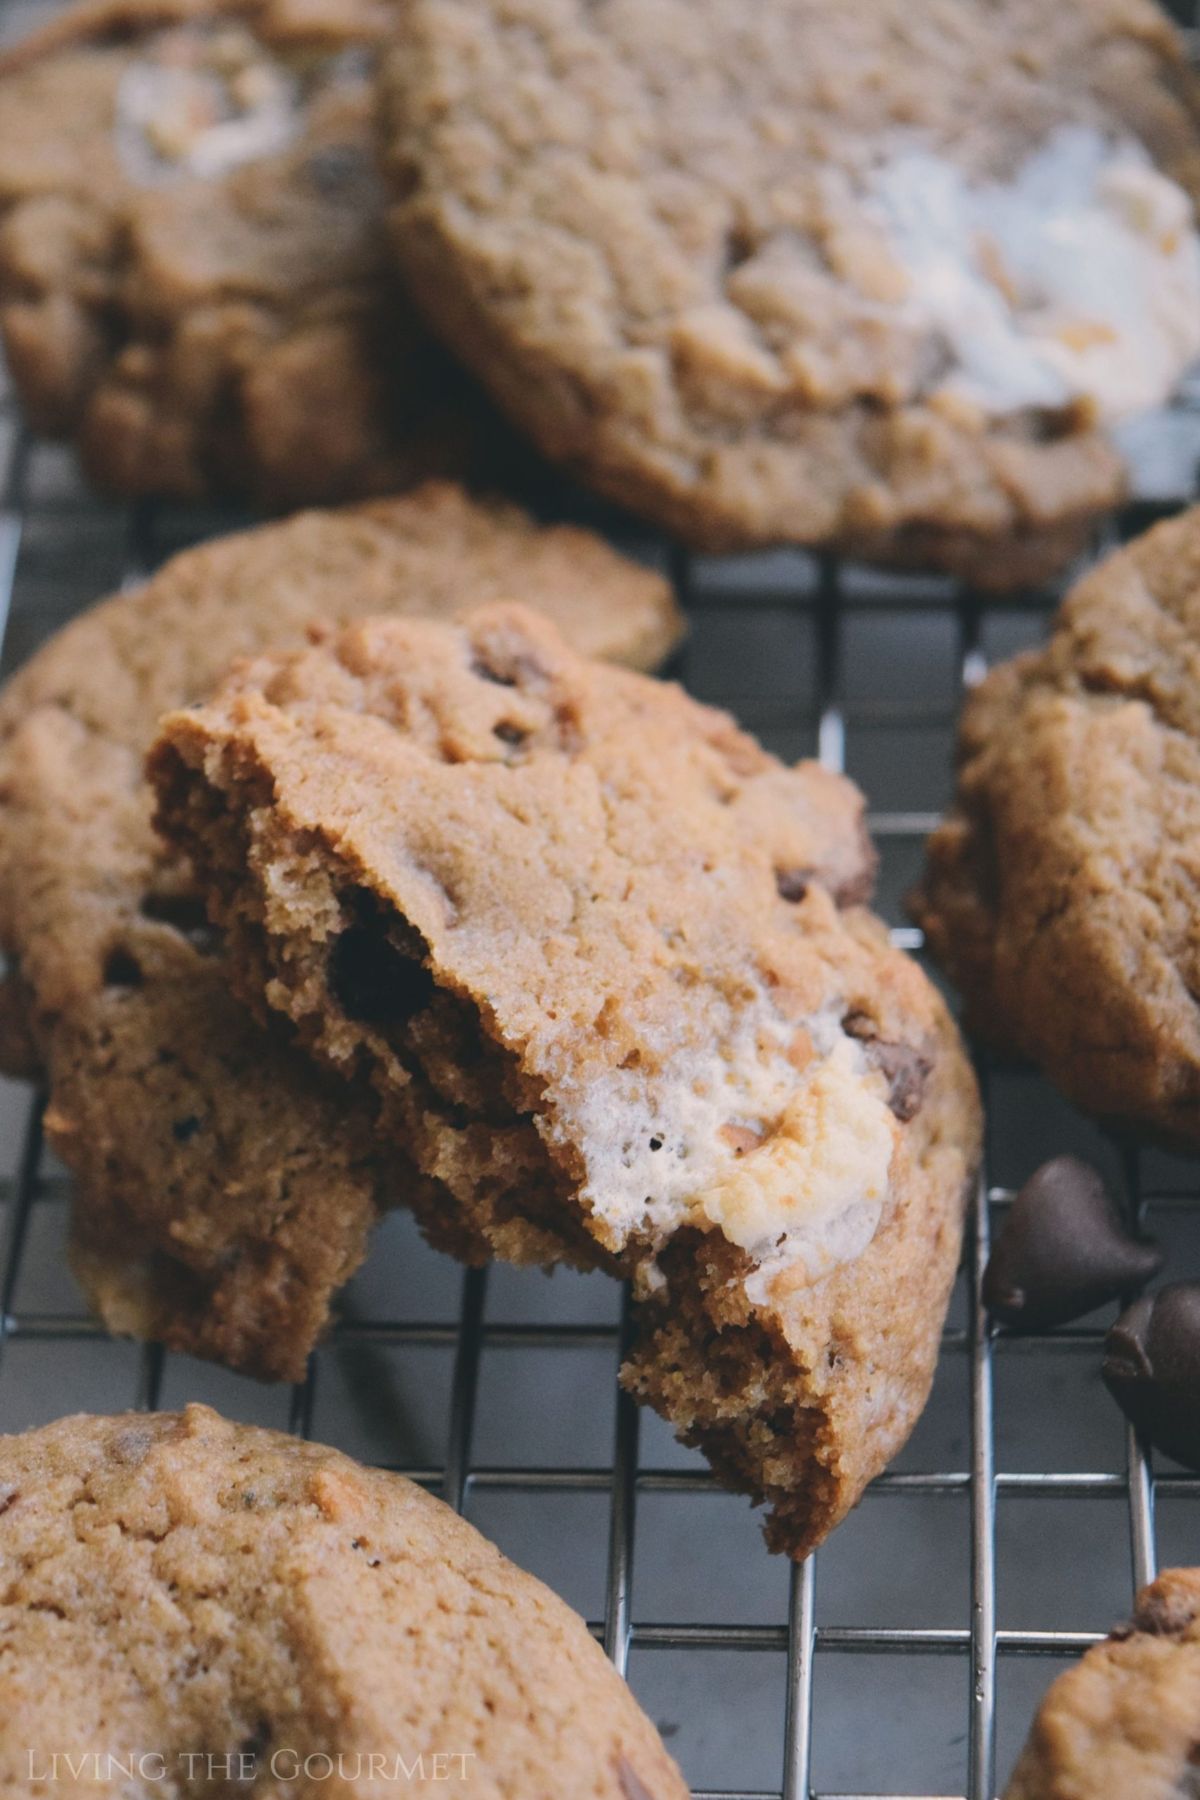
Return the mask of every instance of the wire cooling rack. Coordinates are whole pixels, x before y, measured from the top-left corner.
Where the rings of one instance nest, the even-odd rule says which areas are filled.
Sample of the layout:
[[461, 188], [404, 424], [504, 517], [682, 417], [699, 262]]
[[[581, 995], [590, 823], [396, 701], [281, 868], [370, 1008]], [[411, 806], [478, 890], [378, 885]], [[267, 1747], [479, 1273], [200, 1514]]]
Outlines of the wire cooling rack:
[[[16, 1430], [66, 1412], [208, 1400], [232, 1415], [315, 1435], [431, 1486], [582, 1610], [678, 1756], [699, 1800], [894, 1800], [903, 1794], [990, 1800], [1007, 1774], [1041, 1691], [1062, 1663], [1099, 1639], [1162, 1560], [1200, 1562], [1200, 1478], [1154, 1463], [1103, 1393], [1097, 1373], [1106, 1317], [1048, 1335], [1019, 1338], [990, 1329], [977, 1297], [991, 1233], [1020, 1181], [1046, 1156], [1071, 1148], [1091, 1157], [1165, 1245], [1171, 1276], [1200, 1273], [1200, 1220], [1193, 1163], [1112, 1143], [1069, 1111], [1030, 1071], [980, 1065], [989, 1117], [988, 1147], [933, 1398], [912, 1442], [823, 1549], [798, 1568], [766, 1555], [748, 1505], [717, 1490], [704, 1464], [617, 1390], [615, 1375], [627, 1324], [617, 1288], [601, 1278], [505, 1270], [463, 1273], [422, 1245], [403, 1215], [387, 1220], [304, 1384], [271, 1390], [178, 1356], [110, 1341], [86, 1314], [63, 1266], [68, 1176], [42, 1148], [39, 1096], [0, 1083], [0, 1429]], [[864, 784], [882, 857], [880, 905], [901, 944], [920, 954], [921, 934], [904, 922], [902, 896], [919, 867], [922, 842], [947, 797], [957, 700], [993, 660], [1039, 637], [1057, 591], [989, 599], [946, 580], [895, 578], [792, 553], [723, 561], [686, 557], [618, 522], [619, 544], [670, 569], [692, 624], [679, 675], [700, 697], [728, 706], [782, 756], [813, 754]], [[238, 520], [166, 507], [108, 508], [87, 497], [66, 453], [28, 438], [9, 399], [0, 415], [0, 607], [6, 671], [84, 603], [141, 577], [170, 551]], [[1098, 550], [1195, 498], [1200, 444], [1200, 384], [1136, 434], [1139, 496], [1107, 530]], [[5, 36], [29, 9], [7, 8]]]

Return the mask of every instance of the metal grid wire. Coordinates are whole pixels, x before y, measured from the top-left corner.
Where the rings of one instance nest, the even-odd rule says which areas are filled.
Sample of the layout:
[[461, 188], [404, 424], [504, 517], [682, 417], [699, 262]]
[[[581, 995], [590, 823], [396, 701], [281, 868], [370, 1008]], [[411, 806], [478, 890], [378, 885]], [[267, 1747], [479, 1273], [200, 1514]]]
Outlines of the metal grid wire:
[[[778, 1775], [772, 1786], [696, 1786], [696, 1800], [831, 1800], [833, 1790], [814, 1788], [814, 1693], [822, 1669], [838, 1658], [955, 1658], [962, 1673], [959, 1800], [990, 1800], [996, 1791], [997, 1681], [1009, 1659], [1073, 1656], [1099, 1639], [1100, 1630], [998, 1626], [998, 1505], [1010, 1501], [1115, 1502], [1127, 1516], [1129, 1593], [1150, 1578], [1157, 1567], [1156, 1508], [1160, 1501], [1200, 1502], [1200, 1477], [1157, 1470], [1132, 1430], [1124, 1431], [1124, 1467], [998, 1467], [995, 1425], [997, 1376], [1013, 1358], [1098, 1360], [1104, 1320], [1042, 1336], [1016, 1337], [990, 1327], [978, 1297], [991, 1232], [1012, 1196], [996, 1177], [995, 1142], [991, 1128], [984, 1170], [970, 1213], [963, 1306], [945, 1333], [943, 1364], [965, 1369], [966, 1457], [887, 1472], [872, 1484], [865, 1505], [914, 1499], [969, 1510], [968, 1602], [953, 1625], [818, 1622], [817, 1597], [824, 1550], [789, 1572], [786, 1622], [678, 1621], [642, 1615], [635, 1604], [634, 1561], [640, 1516], [651, 1497], [667, 1496], [684, 1508], [715, 1489], [703, 1465], [662, 1466], [640, 1455], [641, 1418], [634, 1402], [618, 1392], [609, 1466], [483, 1462], [474, 1455], [482, 1363], [486, 1355], [599, 1351], [617, 1361], [628, 1327], [627, 1309], [615, 1323], [490, 1317], [487, 1271], [464, 1273], [456, 1317], [437, 1322], [393, 1316], [379, 1308], [342, 1317], [286, 1408], [289, 1430], [312, 1431], [321, 1360], [356, 1346], [410, 1353], [437, 1350], [452, 1359], [443, 1455], [433, 1464], [392, 1463], [461, 1510], [481, 1495], [508, 1495], [528, 1504], [555, 1495], [592, 1496], [608, 1508], [603, 1610], [592, 1626], [619, 1671], [657, 1652], [687, 1653], [681, 1670], [703, 1651], [786, 1660]], [[721, 688], [751, 728], [797, 754], [810, 740], [827, 767], [854, 771], [856, 735], [875, 728], [893, 742], [937, 728], [942, 755], [949, 744], [956, 700], [847, 692], [858, 649], [886, 613], [953, 622], [958, 685], [976, 683], [986, 667], [989, 628], [1022, 617], [1037, 630], [1058, 596], [1048, 592], [998, 602], [941, 580], [894, 580], [806, 557], [743, 559], [734, 568], [638, 541], [631, 547], [666, 560], [693, 625], [695, 641], [704, 644], [706, 619], [719, 613], [732, 632], [717, 643]], [[24, 1305], [20, 1299], [28, 1245], [40, 1210], [63, 1198], [66, 1182], [42, 1156], [40, 1096], [29, 1098], [15, 1173], [0, 1191], [5, 1218], [0, 1264], [0, 1375], [17, 1347], [104, 1343], [104, 1332], [82, 1312]], [[0, 450], [7, 446], [0, 525], [0, 625], [7, 625], [22, 572], [22, 534], [78, 545], [85, 562], [95, 519], [114, 519], [68, 484], [66, 501], [37, 475], [39, 457], [56, 458], [25, 435], [9, 402], [0, 423]], [[1111, 543], [1194, 497], [1200, 422], [1200, 386], [1184, 396], [1158, 429], [1174, 446], [1170, 469], [1105, 533]], [[1190, 1175], [1133, 1148], [1116, 1146], [1130, 1218], [1188, 1222]], [[737, 691], [739, 668], [759, 666], [779, 648], [766, 629], [794, 630], [812, 678], [803, 699], [765, 704]], [[869, 821], [885, 857], [910, 875], [944, 795], [938, 782], [928, 807], [888, 805]], [[122, 514], [121, 583], [134, 583], [159, 561], [170, 533], [159, 510], [143, 504]], [[172, 1358], [149, 1346], [140, 1351], [133, 1393], [113, 1386], [105, 1404], [156, 1408]], [[990, 1118], [1005, 1072], [980, 1062]], [[54, 1388], [55, 1412], [91, 1403], [67, 1382]], [[920, 932], [897, 923], [895, 941], [919, 952]], [[1200, 1511], [1190, 1509], [1178, 1537], [1195, 1542]], [[872, 1681], [862, 1682], [863, 1718], [870, 1714]], [[895, 1795], [912, 1779], [898, 1758]], [[890, 1790], [853, 1800], [896, 1800]]]

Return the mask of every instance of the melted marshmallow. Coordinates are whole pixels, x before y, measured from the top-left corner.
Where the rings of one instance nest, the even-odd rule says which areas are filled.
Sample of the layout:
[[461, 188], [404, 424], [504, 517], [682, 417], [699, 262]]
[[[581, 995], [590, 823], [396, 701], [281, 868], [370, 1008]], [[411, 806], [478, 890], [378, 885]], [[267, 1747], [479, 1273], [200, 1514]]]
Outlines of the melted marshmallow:
[[766, 1299], [773, 1276], [801, 1262], [805, 1281], [816, 1281], [839, 1263], [860, 1255], [875, 1234], [887, 1195], [897, 1124], [883, 1095], [884, 1081], [864, 1079], [861, 1048], [844, 1037], [825, 1060], [815, 1065], [761, 1145], [734, 1162], [697, 1201], [704, 1216], [760, 1265], [746, 1287], [751, 1299]]
[[866, 206], [909, 284], [903, 309], [917, 328], [937, 335], [953, 360], [941, 390], [992, 415], [1086, 403], [1107, 423], [1160, 405], [1200, 350], [1200, 245], [1191, 203], [1181, 188], [1156, 170], [1144, 149], [1132, 140], [1112, 141], [1089, 127], [1067, 126], [1056, 131], [1007, 182], [972, 183], [952, 162], [920, 146], [901, 150], [873, 173]]
[[296, 85], [286, 72], [260, 57], [228, 77], [212, 68], [150, 60], [137, 61], [124, 71], [117, 94], [117, 144], [123, 166], [134, 181], [151, 184], [186, 176], [214, 180], [237, 167], [281, 151], [297, 137], [301, 125]]
[[591, 1178], [582, 1191], [595, 1220], [608, 1226], [615, 1247], [638, 1231], [665, 1238], [682, 1226], [716, 1229], [747, 1252], [754, 1264], [745, 1289], [755, 1303], [767, 1303], [775, 1276], [784, 1271], [814, 1282], [839, 1263], [861, 1254], [875, 1233], [886, 1199], [896, 1128], [882, 1076], [868, 1068], [861, 1043], [844, 1035], [836, 1014], [810, 1020], [805, 1030], [779, 1017], [765, 992], [736, 1018], [714, 1019], [714, 1035], [725, 1047], [679, 1059], [676, 1081], [639, 1088], [635, 1074], [616, 1068], [590, 1086], [580, 1105], [583, 1147]]

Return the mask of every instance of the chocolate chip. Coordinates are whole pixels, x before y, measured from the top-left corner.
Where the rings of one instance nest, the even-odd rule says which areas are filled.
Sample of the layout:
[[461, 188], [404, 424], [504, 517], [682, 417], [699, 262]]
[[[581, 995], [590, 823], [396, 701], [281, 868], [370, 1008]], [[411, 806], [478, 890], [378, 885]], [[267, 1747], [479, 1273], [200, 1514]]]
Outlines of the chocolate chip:
[[252, 1765], [256, 1765], [264, 1757], [272, 1739], [271, 1726], [265, 1721], [261, 1721], [253, 1732], [243, 1740], [240, 1746], [240, 1754], [243, 1759], [250, 1759]]
[[476, 651], [471, 664], [472, 673], [482, 680], [506, 687], [541, 685], [548, 677], [548, 672], [532, 651], [515, 649], [511, 646], [492, 645], [490, 649], [498, 654], [486, 654], [482, 651]]
[[186, 938], [200, 954], [212, 954], [219, 946], [221, 936], [208, 919], [203, 902], [198, 896], [187, 894], [162, 894], [148, 893], [141, 898], [140, 911], [143, 917], [170, 927]]
[[869, 1048], [868, 1057], [884, 1074], [889, 1083], [889, 1106], [900, 1123], [908, 1122], [919, 1111], [924, 1095], [925, 1084], [932, 1066], [930, 1060], [910, 1045], [878, 1041]]
[[728, 228], [725, 238], [725, 251], [724, 262], [726, 274], [732, 273], [754, 255], [757, 245], [756, 235], [751, 227], [744, 221], [738, 221]]
[[104, 985], [108, 987], [134, 989], [141, 986], [144, 978], [141, 966], [131, 952], [122, 947], [117, 947], [110, 952], [104, 965], [103, 974]]
[[813, 868], [776, 869], [776, 887], [781, 898], [789, 902], [798, 903], [804, 899], [814, 875]]
[[307, 172], [318, 192], [329, 197], [335, 197], [361, 181], [369, 171], [369, 165], [361, 150], [354, 145], [343, 144], [325, 146], [313, 152], [306, 161]]
[[1146, 1635], [1181, 1637], [1193, 1625], [1196, 1615], [1196, 1601], [1190, 1589], [1177, 1587], [1168, 1580], [1154, 1582], [1137, 1596], [1131, 1626]]
[[494, 734], [499, 741], [509, 746], [518, 747], [525, 742], [529, 734], [525, 729], [518, 725], [508, 722], [502, 721], [493, 728]]
[[199, 896], [185, 893], [161, 893], [147, 892], [142, 898], [139, 909], [143, 917], [167, 924], [184, 934], [204, 928], [208, 923], [205, 905]]
[[1200, 1469], [1200, 1282], [1174, 1283], [1135, 1302], [1112, 1327], [1106, 1340], [1102, 1370], [1103, 1380], [1127, 1417], [1154, 1446], [1189, 1468]]
[[330, 957], [330, 981], [334, 994], [348, 1017], [361, 1022], [384, 1025], [403, 1024], [425, 1008], [434, 993], [434, 978], [423, 964], [399, 951], [380, 931], [363, 926], [351, 926], [339, 936]]
[[472, 673], [479, 679], [501, 686], [512, 687], [516, 686], [516, 676], [510, 672], [498, 669], [481, 655], [476, 655], [471, 665]]
[[1162, 1257], [1156, 1246], [1129, 1237], [1097, 1171], [1080, 1159], [1068, 1154], [1041, 1165], [1019, 1191], [993, 1249], [984, 1275], [982, 1293], [987, 1310], [1003, 1322], [1020, 1330], [1039, 1330], [1070, 1321], [1123, 1294], [1143, 1286], [1161, 1267]]
[[841, 1024], [847, 1035], [863, 1043], [868, 1064], [882, 1072], [889, 1083], [889, 1106], [898, 1120], [904, 1124], [916, 1115], [923, 1101], [925, 1084], [932, 1067], [931, 1060], [910, 1044], [878, 1038], [878, 1022], [862, 1010], [853, 1010], [845, 1015]]
[[174, 1139], [180, 1143], [187, 1143], [201, 1130], [201, 1120], [193, 1114], [173, 1121], [171, 1129]]

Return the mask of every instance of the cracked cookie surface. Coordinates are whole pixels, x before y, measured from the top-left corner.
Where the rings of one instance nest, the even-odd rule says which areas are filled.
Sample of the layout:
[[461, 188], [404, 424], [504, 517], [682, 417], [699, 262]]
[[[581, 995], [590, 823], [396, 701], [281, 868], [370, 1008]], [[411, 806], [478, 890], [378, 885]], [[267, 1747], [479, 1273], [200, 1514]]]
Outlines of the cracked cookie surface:
[[0, 700], [0, 940], [16, 970], [5, 992], [0, 1050], [9, 1073], [43, 1073], [50, 1091], [46, 1122], [52, 1144], [74, 1172], [72, 1261], [89, 1297], [113, 1330], [156, 1339], [266, 1375], [298, 1377], [335, 1293], [360, 1260], [379, 1208], [406, 1197], [417, 1178], [394, 1154], [380, 1161], [367, 1112], [233, 1000], [219, 947], [192, 885], [153, 833], [141, 762], [162, 711], [204, 696], [236, 655], [303, 641], [310, 622], [341, 623], [378, 611], [455, 613], [482, 600], [520, 593], [547, 608], [577, 641], [597, 652], [652, 665], [676, 642], [680, 623], [667, 584], [582, 530], [540, 527], [515, 508], [473, 502], [452, 485], [430, 484], [401, 499], [295, 518], [181, 553], [142, 588], [99, 605], [55, 635], [7, 685]]
[[1068, 0], [1048, 14], [1029, 0], [878, 0], [866, 7], [774, 0], [748, 11], [741, 0], [411, 0], [383, 72], [396, 247], [408, 284], [440, 333], [543, 449], [616, 499], [707, 549], [789, 541], [833, 546], [890, 562], [938, 564], [998, 587], [1038, 579], [1081, 545], [1088, 520], [1117, 501], [1124, 474], [1101, 422], [1160, 400], [1200, 348], [1200, 260], [1191, 197], [1200, 193], [1200, 108], [1171, 25], [1147, 0]]
[[1186, 1568], [1165, 1571], [1138, 1595], [1132, 1618], [1087, 1652], [1079, 1664], [1056, 1681], [1044, 1697], [1027, 1745], [1005, 1791], [1005, 1800], [1096, 1800], [1109, 1795], [1125, 1800], [1189, 1800], [1197, 1793], [1197, 1743], [1200, 1738], [1200, 1569]]
[[928, 1393], [978, 1139], [977, 1094], [963, 1050], [937, 993], [864, 907], [874, 869], [856, 789], [812, 763], [786, 769], [728, 719], [672, 687], [579, 658], [547, 623], [517, 607], [473, 612], [458, 629], [429, 621], [367, 621], [295, 655], [247, 660], [204, 706], [168, 716], [150, 758], [161, 828], [194, 865], [242, 995], [266, 1017], [282, 1013], [319, 1064], [376, 1096], [379, 1140], [397, 1145], [439, 1189], [413, 1203], [432, 1240], [460, 1254], [597, 1267], [634, 1277], [639, 1328], [624, 1380], [709, 1455], [722, 1479], [768, 1503], [770, 1541], [799, 1556], [831, 1529], [907, 1435]]
[[486, 402], [422, 326], [388, 267], [372, 127], [374, 59], [392, 16], [384, 0], [320, 5], [294, 0], [109, 0], [76, 8], [0, 58], [0, 317], [9, 365], [30, 421], [40, 432], [75, 439], [91, 480], [117, 495], [236, 495], [276, 508], [398, 491], [427, 475], [486, 476], [511, 441]]
[[177, 1414], [77, 1415], [0, 1442], [0, 1794], [15, 1800], [47, 1784], [134, 1800], [197, 1795], [246, 1783], [257, 1795], [380, 1799], [407, 1786], [440, 1783], [476, 1800], [686, 1800], [686, 1786], [657, 1733], [578, 1616], [438, 1499], [401, 1477], [365, 1468], [331, 1448], [228, 1421], [196, 1404]]
[[958, 786], [952, 811], [930, 839], [927, 868], [912, 906], [935, 954], [963, 993], [971, 1027], [1003, 1049], [1029, 1056], [1083, 1109], [1171, 1142], [1200, 1145], [1200, 942], [1195, 925], [1200, 858], [1200, 508], [1161, 524], [1102, 562], [1069, 593], [1046, 645], [998, 666], [967, 699], [960, 730]]

